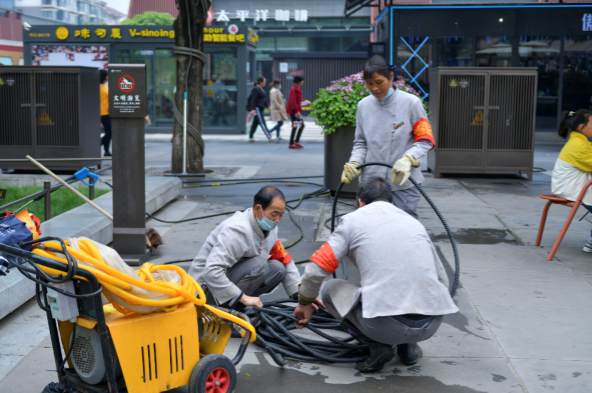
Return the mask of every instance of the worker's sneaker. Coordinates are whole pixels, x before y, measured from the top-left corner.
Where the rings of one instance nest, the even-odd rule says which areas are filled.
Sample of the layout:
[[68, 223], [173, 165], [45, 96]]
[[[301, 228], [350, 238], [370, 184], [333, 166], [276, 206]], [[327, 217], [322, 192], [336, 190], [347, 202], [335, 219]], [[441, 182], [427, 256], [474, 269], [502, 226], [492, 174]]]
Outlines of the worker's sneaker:
[[299, 143], [295, 143], [295, 145], [299, 148], [303, 148], [303, 146]]
[[112, 156], [111, 152], [104, 152], [104, 157], [112, 157]]
[[400, 358], [403, 364], [410, 366], [416, 364], [423, 354], [421, 348], [415, 343], [411, 344], [401, 344], [397, 346], [397, 354]]
[[385, 344], [379, 343], [373, 342], [375, 343], [368, 343], [370, 351], [370, 356], [363, 362], [357, 362], [355, 368], [363, 373], [368, 373], [377, 372], [383, 369], [386, 363], [392, 360], [395, 356], [395, 351], [393, 346]]
[[588, 240], [587, 239], [586, 243], [583, 248], [583, 251], [587, 253], [592, 253], [592, 241]]
[[291, 149], [298, 149], [299, 147], [295, 144], [290, 144], [289, 147]]

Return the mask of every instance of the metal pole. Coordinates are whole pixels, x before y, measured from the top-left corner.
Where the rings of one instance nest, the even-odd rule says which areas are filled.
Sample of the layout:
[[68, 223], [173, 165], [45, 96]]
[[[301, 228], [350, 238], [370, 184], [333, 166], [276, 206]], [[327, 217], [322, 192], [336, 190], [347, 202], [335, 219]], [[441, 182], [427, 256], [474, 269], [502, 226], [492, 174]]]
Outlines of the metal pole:
[[[95, 189], [94, 184], [93, 186], [89, 186], [89, 198], [90, 200], [94, 200], [95, 198]], [[94, 168], [91, 168], [89, 169], [91, 173], [94, 173]], [[94, 180], [89, 177], [89, 181], [93, 181]]]
[[47, 181], [44, 184], [45, 195], [44, 200], [44, 221], [47, 221], [51, 219], [51, 182]]
[[184, 112], [183, 117], [184, 115], [183, 134], [183, 169], [182, 174], [185, 175], [187, 174], [186, 168], [187, 168], [186, 156], [187, 152], [186, 153], [187, 147], [187, 92], [185, 92], [184, 95]]

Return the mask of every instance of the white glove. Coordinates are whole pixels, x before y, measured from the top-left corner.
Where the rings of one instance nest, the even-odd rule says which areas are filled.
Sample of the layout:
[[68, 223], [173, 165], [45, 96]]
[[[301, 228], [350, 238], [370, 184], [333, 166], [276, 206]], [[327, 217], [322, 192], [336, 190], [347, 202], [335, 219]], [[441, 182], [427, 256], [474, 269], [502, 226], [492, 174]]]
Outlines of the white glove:
[[393, 167], [391, 175], [391, 182], [394, 184], [398, 183], [402, 186], [406, 182], [410, 176], [411, 166], [419, 167], [420, 163], [420, 159], [415, 159], [410, 153], [405, 153], [402, 158], [397, 161]]
[[353, 180], [359, 176], [360, 176], [361, 172], [362, 171], [355, 168], [361, 164], [357, 162], [348, 162], [344, 165], [344, 169], [342, 174], [341, 181], [348, 184]]

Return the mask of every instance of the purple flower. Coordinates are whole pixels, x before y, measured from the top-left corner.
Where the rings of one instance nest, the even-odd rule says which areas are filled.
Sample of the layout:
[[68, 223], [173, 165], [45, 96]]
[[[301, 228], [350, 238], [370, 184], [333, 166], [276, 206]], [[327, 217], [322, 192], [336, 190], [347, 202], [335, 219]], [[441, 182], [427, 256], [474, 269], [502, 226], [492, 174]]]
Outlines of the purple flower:
[[343, 99], [346, 100], [347, 100], [347, 96], [344, 96]]
[[363, 90], [361, 93], [360, 91], [360, 95], [364, 95], [364, 94]]

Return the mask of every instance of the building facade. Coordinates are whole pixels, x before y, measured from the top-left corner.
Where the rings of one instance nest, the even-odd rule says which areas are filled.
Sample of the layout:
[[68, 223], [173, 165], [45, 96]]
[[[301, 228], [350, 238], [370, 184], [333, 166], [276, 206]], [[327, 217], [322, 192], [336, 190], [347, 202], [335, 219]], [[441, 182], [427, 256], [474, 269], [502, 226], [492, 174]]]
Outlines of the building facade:
[[[176, 109], [182, 112], [183, 108], [175, 108], [174, 99], [177, 82], [176, 57], [174, 50], [175, 36], [172, 26], [86, 25], [81, 26], [64, 25], [60, 26], [34, 26], [23, 33], [25, 65], [46, 66], [84, 66], [106, 69], [109, 63], [124, 64], [146, 64], [147, 111], [152, 123], [145, 131], [154, 133], [172, 132]], [[245, 134], [247, 113], [246, 108], [247, 98], [256, 76], [252, 71], [255, 66], [255, 51], [258, 38], [252, 29], [232, 25], [227, 27], [209, 27], [204, 30], [204, 37], [207, 41], [204, 45], [205, 63], [203, 69], [203, 115], [202, 132], [208, 134]]]
[[121, 13], [106, 6], [107, 2], [99, 0], [7, 0], [13, 2], [15, 8], [29, 16], [43, 18], [63, 24], [83, 25], [84, 24], [112, 24], [119, 23], [122, 18]]
[[487, 4], [447, 4], [450, 2], [433, 0], [432, 4], [419, 4], [401, 5], [382, 0], [376, 9], [376, 40], [385, 44], [387, 59], [399, 68], [399, 72], [415, 88], [420, 91], [423, 98], [429, 101], [430, 71], [437, 67], [535, 67], [538, 71], [536, 125], [537, 132], [552, 132], [556, 131], [561, 112], [565, 110], [591, 109], [592, 102], [592, 3], [569, 4], [529, 2], [518, 4], [500, 4], [492, 0]]

